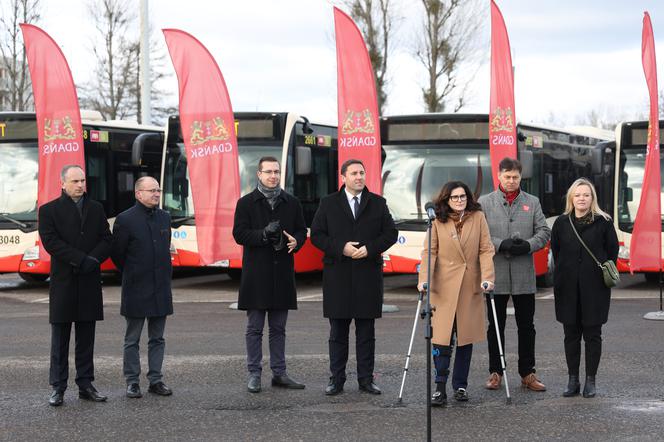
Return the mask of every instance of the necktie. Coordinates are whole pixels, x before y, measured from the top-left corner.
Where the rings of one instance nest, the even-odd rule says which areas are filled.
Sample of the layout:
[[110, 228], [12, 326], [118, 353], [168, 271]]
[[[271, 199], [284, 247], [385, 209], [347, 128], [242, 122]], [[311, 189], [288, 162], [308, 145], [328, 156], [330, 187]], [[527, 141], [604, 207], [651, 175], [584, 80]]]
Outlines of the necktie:
[[358, 215], [359, 207], [359, 203], [357, 195], [356, 197], [353, 197], [354, 203], [353, 208], [354, 214], [354, 218], [356, 219]]

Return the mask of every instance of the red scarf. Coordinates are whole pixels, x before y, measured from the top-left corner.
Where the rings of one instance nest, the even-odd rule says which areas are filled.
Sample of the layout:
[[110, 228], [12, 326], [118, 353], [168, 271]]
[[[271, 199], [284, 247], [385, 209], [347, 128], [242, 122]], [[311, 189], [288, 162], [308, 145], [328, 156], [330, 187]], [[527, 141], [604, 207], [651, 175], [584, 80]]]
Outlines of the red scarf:
[[520, 192], [520, 188], [513, 192], [508, 192], [501, 186], [503, 185], [499, 185], [499, 188], [503, 193], [507, 202], [511, 206], [514, 200], [516, 199]]

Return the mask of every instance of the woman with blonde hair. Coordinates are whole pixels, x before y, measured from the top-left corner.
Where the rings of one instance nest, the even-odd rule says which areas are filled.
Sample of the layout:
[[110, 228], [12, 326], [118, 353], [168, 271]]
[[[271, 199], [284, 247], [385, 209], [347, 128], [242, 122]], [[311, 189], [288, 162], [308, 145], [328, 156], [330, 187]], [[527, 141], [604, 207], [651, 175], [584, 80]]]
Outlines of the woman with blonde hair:
[[[431, 304], [437, 307], [432, 319], [433, 335], [432, 339], [436, 389], [432, 396], [432, 406], [443, 406], [447, 404], [446, 385], [450, 363], [456, 340], [456, 349], [452, 382], [455, 401], [468, 401], [467, 386], [473, 343], [482, 342], [486, 338], [484, 300], [482, 294], [483, 290], [492, 290], [494, 285], [494, 266], [493, 261], [494, 249], [485, 217], [467, 185], [460, 181], [450, 181], [444, 185], [434, 201], [436, 217], [431, 230]], [[427, 279], [428, 261], [428, 238], [425, 238], [419, 275], [418, 288], [421, 292]]]
[[[557, 218], [552, 228], [551, 247], [555, 265], [554, 274], [554, 292], [556, 319], [563, 324], [564, 334], [564, 344], [569, 378], [567, 387], [562, 396], [569, 397], [578, 395], [580, 391], [579, 369], [581, 356], [581, 337], [585, 343], [585, 361], [586, 377], [583, 394], [587, 399], [596, 395], [595, 379], [601, 356], [601, 329], [603, 324], [607, 322], [610, 302], [611, 290], [605, 285], [602, 272], [596, 261], [603, 263], [609, 260], [616, 261], [619, 247], [616, 233], [610, 216], [599, 208], [595, 188], [589, 180], [580, 177], [571, 185], [567, 192], [565, 212]], [[591, 251], [593, 258], [586, 247]]]

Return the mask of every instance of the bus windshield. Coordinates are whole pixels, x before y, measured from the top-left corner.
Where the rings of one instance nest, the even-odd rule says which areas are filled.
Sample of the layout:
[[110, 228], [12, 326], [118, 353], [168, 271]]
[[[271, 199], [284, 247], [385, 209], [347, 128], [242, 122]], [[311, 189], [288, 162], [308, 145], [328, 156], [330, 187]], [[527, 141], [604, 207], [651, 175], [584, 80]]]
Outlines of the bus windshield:
[[[618, 220], [619, 228], [623, 231], [631, 233], [632, 231], [640, 201], [645, 168], [646, 150], [645, 146], [640, 146], [636, 147], [629, 147], [623, 148], [620, 154], [618, 197]], [[660, 168], [664, 171], [664, 157], [660, 148]], [[664, 208], [664, 200], [662, 200], [662, 205]], [[662, 174], [662, 179], [664, 179], [664, 174]]]
[[[179, 218], [193, 220], [194, 210], [192, 195], [184, 143], [170, 144], [167, 152], [164, 179], [164, 197], [163, 208], [171, 213], [173, 220], [177, 222]], [[256, 172], [259, 159], [265, 156], [272, 156], [281, 161], [281, 145], [277, 143], [248, 144], [241, 142], [239, 146], [239, 167], [241, 191], [241, 196], [251, 192], [256, 188]]]
[[385, 145], [386, 158], [383, 167], [383, 195], [387, 200], [393, 217], [397, 223], [424, 220], [424, 205], [436, 196], [444, 183], [453, 180], [459, 180], [467, 184], [472, 192], [482, 194], [489, 193], [493, 189], [489, 151], [485, 144], [455, 144], [454, 147], [447, 147], [431, 145]]
[[0, 183], [0, 216], [0, 224], [10, 220], [35, 222], [37, 218], [38, 159], [37, 142], [12, 142], [0, 144]]

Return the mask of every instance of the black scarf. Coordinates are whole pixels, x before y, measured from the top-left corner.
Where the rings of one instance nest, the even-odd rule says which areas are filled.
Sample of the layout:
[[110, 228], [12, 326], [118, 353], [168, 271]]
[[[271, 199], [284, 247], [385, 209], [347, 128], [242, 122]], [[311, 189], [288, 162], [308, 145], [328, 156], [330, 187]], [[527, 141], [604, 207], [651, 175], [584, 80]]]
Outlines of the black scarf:
[[260, 192], [265, 196], [272, 209], [274, 209], [277, 199], [280, 194], [282, 190], [279, 185], [272, 189], [265, 186], [259, 180], [257, 183], [257, 187]]

